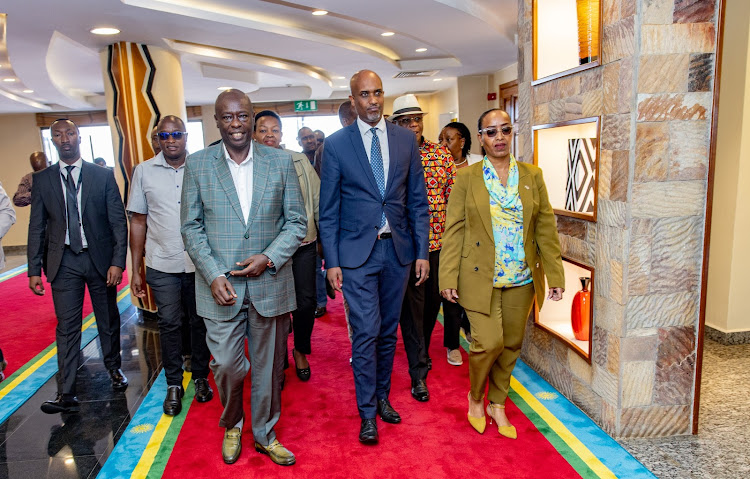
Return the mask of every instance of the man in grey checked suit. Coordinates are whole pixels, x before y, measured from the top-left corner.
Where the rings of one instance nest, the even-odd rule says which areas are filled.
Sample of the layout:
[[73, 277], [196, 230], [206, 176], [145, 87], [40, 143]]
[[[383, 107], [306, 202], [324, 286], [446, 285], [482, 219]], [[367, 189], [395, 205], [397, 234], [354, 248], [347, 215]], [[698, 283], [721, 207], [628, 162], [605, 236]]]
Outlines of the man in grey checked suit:
[[215, 118], [223, 141], [187, 157], [181, 204], [182, 234], [186, 248], [196, 267], [196, 298], [198, 314], [206, 319], [207, 343], [213, 356], [211, 366], [224, 410], [218, 425], [226, 429], [222, 450], [223, 460], [229, 464], [236, 462], [241, 452], [241, 435], [244, 419], [242, 395], [244, 380], [250, 366], [244, 354], [244, 341], [247, 336], [252, 368], [251, 411], [252, 428], [256, 451], [269, 455], [279, 465], [294, 465], [295, 456], [279, 443], [273, 429], [280, 416], [281, 394], [279, 376], [274, 371], [275, 344], [287, 335], [279, 326], [296, 307], [291, 258], [306, 234], [307, 220], [296, 172], [290, 154], [252, 142], [254, 112], [249, 98], [240, 90], [226, 90], [219, 95], [215, 104]]

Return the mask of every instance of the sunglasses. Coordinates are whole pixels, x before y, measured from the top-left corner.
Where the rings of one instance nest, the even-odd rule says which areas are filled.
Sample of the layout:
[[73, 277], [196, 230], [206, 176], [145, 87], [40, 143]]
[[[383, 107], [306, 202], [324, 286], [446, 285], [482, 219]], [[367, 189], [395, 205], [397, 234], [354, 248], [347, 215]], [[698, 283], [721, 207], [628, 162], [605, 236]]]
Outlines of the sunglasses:
[[168, 140], [170, 136], [175, 140], [180, 140], [184, 137], [183, 136], [187, 134], [187, 132], [175, 131], [173, 132], [158, 132], [157, 135], [159, 139], [164, 140]]
[[499, 130], [504, 136], [509, 136], [512, 132], [513, 128], [509, 126], [506, 126], [499, 129], [496, 127], [489, 127], [478, 131], [481, 133], [485, 133], [488, 138], [494, 138], [497, 134]]

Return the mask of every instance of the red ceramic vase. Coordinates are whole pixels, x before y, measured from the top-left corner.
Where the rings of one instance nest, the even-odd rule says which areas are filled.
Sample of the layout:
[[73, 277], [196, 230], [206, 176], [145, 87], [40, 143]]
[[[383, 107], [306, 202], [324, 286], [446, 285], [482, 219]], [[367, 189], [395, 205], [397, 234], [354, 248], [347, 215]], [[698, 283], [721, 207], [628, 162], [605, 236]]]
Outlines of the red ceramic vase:
[[588, 288], [590, 281], [590, 277], [579, 277], [583, 288], [575, 294], [572, 304], [571, 313], [572, 328], [576, 339], [583, 341], [588, 341], [590, 337], [590, 321], [591, 301], [590, 292]]

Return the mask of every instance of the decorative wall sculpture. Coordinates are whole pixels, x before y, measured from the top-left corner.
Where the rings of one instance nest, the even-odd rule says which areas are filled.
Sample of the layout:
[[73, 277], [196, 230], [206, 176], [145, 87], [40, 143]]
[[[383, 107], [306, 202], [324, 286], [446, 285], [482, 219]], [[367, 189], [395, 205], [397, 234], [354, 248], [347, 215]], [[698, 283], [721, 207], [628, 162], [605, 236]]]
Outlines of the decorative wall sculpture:
[[567, 176], [565, 210], [583, 213], [593, 213], [594, 205], [596, 178], [596, 152], [597, 138], [578, 138], [568, 140]]

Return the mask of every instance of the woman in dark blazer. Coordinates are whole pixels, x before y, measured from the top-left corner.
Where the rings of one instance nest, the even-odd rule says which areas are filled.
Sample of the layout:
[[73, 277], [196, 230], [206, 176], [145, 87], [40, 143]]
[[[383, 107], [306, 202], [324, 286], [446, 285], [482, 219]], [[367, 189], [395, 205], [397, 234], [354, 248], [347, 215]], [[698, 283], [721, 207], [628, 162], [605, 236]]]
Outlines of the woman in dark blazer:
[[471, 324], [472, 341], [469, 354], [470, 383], [468, 420], [478, 432], [483, 433], [485, 428], [484, 393], [489, 379], [487, 415], [496, 422], [501, 435], [515, 439], [518, 435], [504, 412], [512, 370], [520, 354], [526, 322], [535, 297], [540, 308], [544, 300], [545, 274], [550, 288], [547, 298], [556, 301], [563, 297], [564, 275], [555, 218], [548, 197], [541, 170], [533, 165], [516, 162], [510, 151], [512, 124], [507, 113], [496, 108], [483, 113], [478, 122], [478, 138], [485, 154], [483, 161], [460, 170], [448, 205], [439, 276], [440, 292], [446, 300], [460, 303], [465, 309]]

